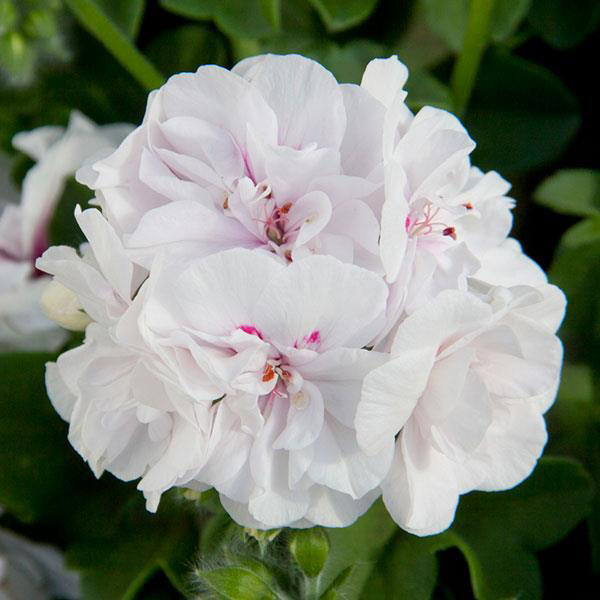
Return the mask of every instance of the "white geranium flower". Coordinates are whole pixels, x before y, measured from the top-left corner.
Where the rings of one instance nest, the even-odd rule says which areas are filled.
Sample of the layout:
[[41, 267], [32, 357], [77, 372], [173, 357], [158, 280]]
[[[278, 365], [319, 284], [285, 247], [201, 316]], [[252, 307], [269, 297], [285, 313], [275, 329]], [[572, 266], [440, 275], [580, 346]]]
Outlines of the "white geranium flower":
[[140, 484], [148, 499], [149, 508], [155, 510], [162, 492], [178, 483], [186, 483], [203, 463], [206, 435], [209, 429], [209, 415], [197, 409], [195, 400], [181, 389], [178, 376], [163, 359], [160, 348], [148, 347], [136, 328], [135, 320], [144, 300], [145, 290], [140, 287], [147, 274], [129, 261], [114, 231], [96, 208], [76, 212], [76, 218], [90, 244], [84, 247], [82, 258], [70, 247], [51, 247], [37, 262], [37, 267], [55, 276], [55, 280], [76, 294], [80, 304], [93, 322], [87, 327], [84, 344], [59, 356], [56, 363], [47, 363], [46, 386], [53, 405], [62, 418], [70, 423], [69, 440], [99, 477], [105, 469], [124, 480], [143, 478]]
[[380, 270], [378, 208], [381, 203], [380, 190], [383, 182], [381, 141], [385, 106], [364, 88], [354, 85], [339, 85], [330, 73], [314, 61], [296, 55], [282, 56], [267, 55], [241, 61], [231, 72], [215, 66], [201, 66], [196, 73], [177, 74], [149, 98], [144, 123], [126, 139], [115, 153], [82, 169], [77, 178], [97, 191], [97, 199], [110, 222], [115, 226], [136, 261], [148, 267], [158, 248], [168, 248], [170, 252], [202, 256], [232, 247], [263, 248], [289, 262], [313, 253], [333, 255], [344, 261]]
[[380, 60], [375, 68], [368, 66], [365, 78], [369, 89], [383, 99], [387, 109], [382, 143], [385, 175], [385, 199], [381, 212], [380, 254], [387, 280], [391, 287], [387, 326], [378, 340], [377, 348], [388, 349], [390, 338], [386, 336], [402, 318], [445, 289], [466, 289], [468, 276], [472, 276], [494, 285], [512, 286], [526, 284], [536, 286], [546, 283], [545, 273], [533, 261], [523, 254], [518, 243], [508, 237], [512, 224], [513, 200], [506, 196], [511, 186], [495, 172], [483, 173], [471, 164], [469, 156], [476, 145], [457, 118], [443, 110], [425, 107], [414, 116], [404, 107], [402, 87], [407, 77], [406, 68], [395, 60]]
[[35, 271], [34, 262], [48, 246], [48, 225], [56, 205], [62, 194], [67, 178], [73, 175], [86, 158], [101, 151], [114, 148], [133, 127], [126, 125], [112, 125], [99, 127], [74, 110], [67, 128], [48, 126], [17, 134], [13, 141], [15, 147], [31, 156], [37, 162], [25, 176], [19, 204], [7, 204], [0, 216], [0, 350], [55, 350], [65, 341], [65, 333], [49, 320], [40, 309], [40, 297], [49, 280]]
[[32, 542], [4, 529], [0, 529], [0, 600], [50, 600], [57, 597], [67, 600], [77, 600], [80, 596], [78, 575], [66, 570], [63, 556], [55, 548], [42, 544]]
[[558, 384], [562, 359], [562, 345], [554, 333], [562, 320], [565, 304], [564, 296], [555, 286], [500, 288], [474, 281], [469, 291], [445, 291], [410, 315], [400, 324], [393, 341], [390, 361], [366, 376], [356, 419], [359, 445], [370, 455], [395, 445], [394, 463], [382, 487], [385, 504], [398, 525], [413, 533], [424, 536], [442, 531], [452, 522], [459, 495], [472, 490], [500, 490], [513, 487], [529, 475], [546, 442], [546, 432], [543, 413], [552, 403]]
[[100, 209], [75, 214], [88, 240], [80, 256], [71, 247], [50, 248], [36, 264], [56, 278], [45, 304], [57, 320], [73, 328], [87, 326], [85, 343], [47, 366], [47, 387], [56, 410], [70, 423], [69, 439], [98, 475], [105, 469], [124, 479], [138, 479], [150, 510], [156, 509], [161, 493], [174, 486], [214, 487], [234, 520], [253, 528], [348, 525], [364, 512], [380, 491], [399, 525], [420, 535], [443, 530], [451, 522], [459, 495], [471, 489], [505, 489], [524, 479], [533, 467], [546, 441], [543, 414], [555, 396], [562, 354], [555, 332], [564, 311], [564, 299], [509, 235], [512, 222], [509, 186], [496, 172], [482, 173], [469, 162], [474, 144], [457, 118], [427, 106], [414, 116], [405, 105], [407, 70], [396, 58], [374, 60], [367, 66], [361, 85], [339, 85], [323, 67], [301, 56], [267, 56], [245, 60], [230, 71], [209, 65], [174, 77], [150, 96], [144, 120], [115, 150], [90, 159], [76, 176], [95, 190]]
[[369, 458], [357, 447], [353, 423], [364, 375], [387, 359], [384, 355], [362, 349], [380, 328], [388, 290], [380, 277], [366, 270], [325, 256], [314, 256], [286, 266], [266, 253], [237, 249], [181, 264], [166, 263], [153, 269], [141, 319], [156, 344], [168, 349], [189, 389], [213, 416], [208, 464], [195, 476], [196, 481], [217, 488], [224, 506], [240, 524], [263, 528], [317, 524], [335, 526], [351, 524], [375, 498], [371, 492], [386, 474], [393, 453], [389, 447]]

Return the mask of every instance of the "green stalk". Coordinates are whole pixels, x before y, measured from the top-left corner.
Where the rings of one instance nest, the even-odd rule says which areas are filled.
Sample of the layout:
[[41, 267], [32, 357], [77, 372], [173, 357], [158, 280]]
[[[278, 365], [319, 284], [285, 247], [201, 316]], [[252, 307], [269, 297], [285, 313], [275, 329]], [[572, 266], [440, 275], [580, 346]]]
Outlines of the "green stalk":
[[304, 583], [305, 583], [304, 589], [305, 595], [306, 600], [318, 600], [320, 597], [320, 576], [312, 578], [305, 575]]
[[454, 66], [450, 82], [451, 89], [453, 94], [455, 111], [459, 116], [463, 115], [467, 107], [475, 82], [481, 59], [489, 41], [490, 22], [494, 6], [494, 0], [470, 0], [470, 6], [463, 48]]
[[64, 0], [82, 26], [101, 42], [107, 49], [134, 78], [148, 91], [160, 87], [164, 82], [165, 78], [156, 68], [135, 46], [125, 33], [108, 18], [94, 0]]

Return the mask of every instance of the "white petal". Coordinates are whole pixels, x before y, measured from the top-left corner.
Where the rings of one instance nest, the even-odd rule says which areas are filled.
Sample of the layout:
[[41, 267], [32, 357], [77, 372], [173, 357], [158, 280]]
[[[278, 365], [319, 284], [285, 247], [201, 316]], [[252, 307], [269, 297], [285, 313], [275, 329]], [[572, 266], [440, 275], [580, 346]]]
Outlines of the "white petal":
[[361, 86], [386, 107], [390, 108], [396, 97], [402, 90], [408, 78], [408, 70], [406, 66], [398, 60], [396, 55], [386, 59], [374, 59], [369, 62], [362, 77]]
[[218, 335], [229, 335], [242, 326], [254, 326], [260, 328], [258, 320], [253, 319], [258, 301], [266, 287], [274, 276], [285, 267], [269, 255], [263, 253], [240, 249], [233, 249], [193, 262], [179, 274], [175, 275], [172, 267], [157, 279], [155, 297], [160, 307], [170, 307], [175, 320], [200, 332]]
[[293, 263], [272, 279], [264, 290], [263, 297], [257, 310], [257, 321], [270, 339], [287, 346], [302, 345], [304, 338], [313, 335], [320, 340], [321, 351], [340, 346], [362, 347], [375, 335], [368, 327], [384, 313], [387, 290], [381, 278], [366, 270], [350, 265], [344, 264], [333, 258], [324, 256], [314, 256]]
[[356, 442], [355, 432], [339, 423], [334, 419], [326, 419], [321, 435], [315, 443], [315, 455], [308, 472], [313, 481], [348, 495], [355, 499], [359, 499], [379, 485], [388, 472], [393, 455], [393, 442], [376, 455], [368, 456], [363, 453]]
[[358, 405], [355, 423], [358, 442], [368, 455], [374, 455], [393, 444], [395, 436], [404, 425], [412, 413], [417, 402], [424, 390], [437, 352], [437, 347], [409, 348], [396, 354], [394, 358], [365, 377], [361, 399]]
[[347, 124], [341, 91], [333, 75], [314, 61], [298, 55], [277, 56], [268, 54], [262, 60], [247, 64], [242, 63], [235, 68], [243, 73], [245, 78], [260, 92], [277, 116], [278, 126], [278, 143], [296, 148], [302, 148], [314, 142], [320, 147], [339, 148]]
[[273, 449], [299, 450], [310, 445], [316, 440], [320, 433], [323, 425], [324, 413], [323, 399], [318, 387], [305, 381], [303, 387], [297, 392], [290, 395], [286, 426], [273, 443]]
[[420, 536], [438, 533], [448, 528], [454, 517], [458, 501], [458, 490], [451, 463], [441, 454], [436, 451], [422, 438], [414, 425], [410, 423], [405, 427], [398, 440], [394, 460], [388, 476], [382, 485], [384, 503], [396, 523], [405, 530]]

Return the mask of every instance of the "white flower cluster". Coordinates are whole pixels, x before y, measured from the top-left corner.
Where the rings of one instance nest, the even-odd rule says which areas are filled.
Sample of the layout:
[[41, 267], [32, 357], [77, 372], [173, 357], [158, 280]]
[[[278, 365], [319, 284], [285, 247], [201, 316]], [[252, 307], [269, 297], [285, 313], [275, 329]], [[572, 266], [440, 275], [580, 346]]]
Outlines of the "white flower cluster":
[[35, 269], [35, 261], [48, 247], [48, 228], [55, 209], [63, 192], [67, 179], [73, 176], [84, 160], [99, 151], [115, 148], [132, 128], [126, 125], [114, 125], [99, 127], [79, 113], [73, 112], [67, 128], [49, 126], [17, 134], [13, 140], [13, 145], [36, 161], [24, 178], [21, 196], [10, 186], [9, 178], [4, 167], [0, 187], [0, 288], [0, 352], [8, 351], [57, 350], [66, 340], [65, 332], [45, 316], [40, 307], [40, 298], [49, 279]]
[[47, 385], [54, 407], [70, 425], [69, 440], [99, 476], [105, 469], [125, 480], [138, 479], [150, 510], [156, 510], [161, 494], [174, 486], [218, 490], [224, 508], [242, 525], [257, 528], [349, 525], [380, 495], [399, 526], [420, 536], [441, 531], [451, 524], [460, 494], [473, 490], [500, 490], [516, 485], [532, 471], [547, 439], [543, 415], [555, 397], [563, 351], [555, 333], [564, 313], [564, 296], [508, 236], [512, 222], [509, 186], [496, 172], [483, 173], [469, 163], [474, 144], [458, 120], [447, 112], [426, 106], [414, 116], [405, 104], [407, 70], [395, 57], [371, 61], [360, 85], [340, 85], [321, 65], [302, 57], [265, 55], [243, 61], [231, 71], [205, 65], [196, 72], [176, 75], [150, 96], [144, 120], [109, 157], [87, 163], [77, 178], [95, 191], [98, 208], [77, 212], [76, 218], [89, 243], [80, 254], [70, 247], [51, 247], [36, 264], [73, 292], [90, 319], [84, 343], [47, 366]]

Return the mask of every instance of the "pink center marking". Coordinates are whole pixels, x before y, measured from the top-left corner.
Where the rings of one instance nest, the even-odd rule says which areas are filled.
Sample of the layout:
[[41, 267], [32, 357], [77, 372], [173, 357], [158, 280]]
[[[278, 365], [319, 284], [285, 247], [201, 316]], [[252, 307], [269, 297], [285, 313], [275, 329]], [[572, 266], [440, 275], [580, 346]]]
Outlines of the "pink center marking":
[[300, 348], [304, 349], [305, 348], [313, 350], [317, 350], [320, 346], [321, 342], [320, 333], [317, 329], [308, 334], [308, 335], [303, 337], [301, 343], [298, 343], [298, 341], [294, 342], [294, 348], [300, 349]]
[[251, 325], [242, 325], [237, 328], [248, 334], [257, 336], [258, 338], [262, 340], [264, 339], [261, 333], [255, 326]]

